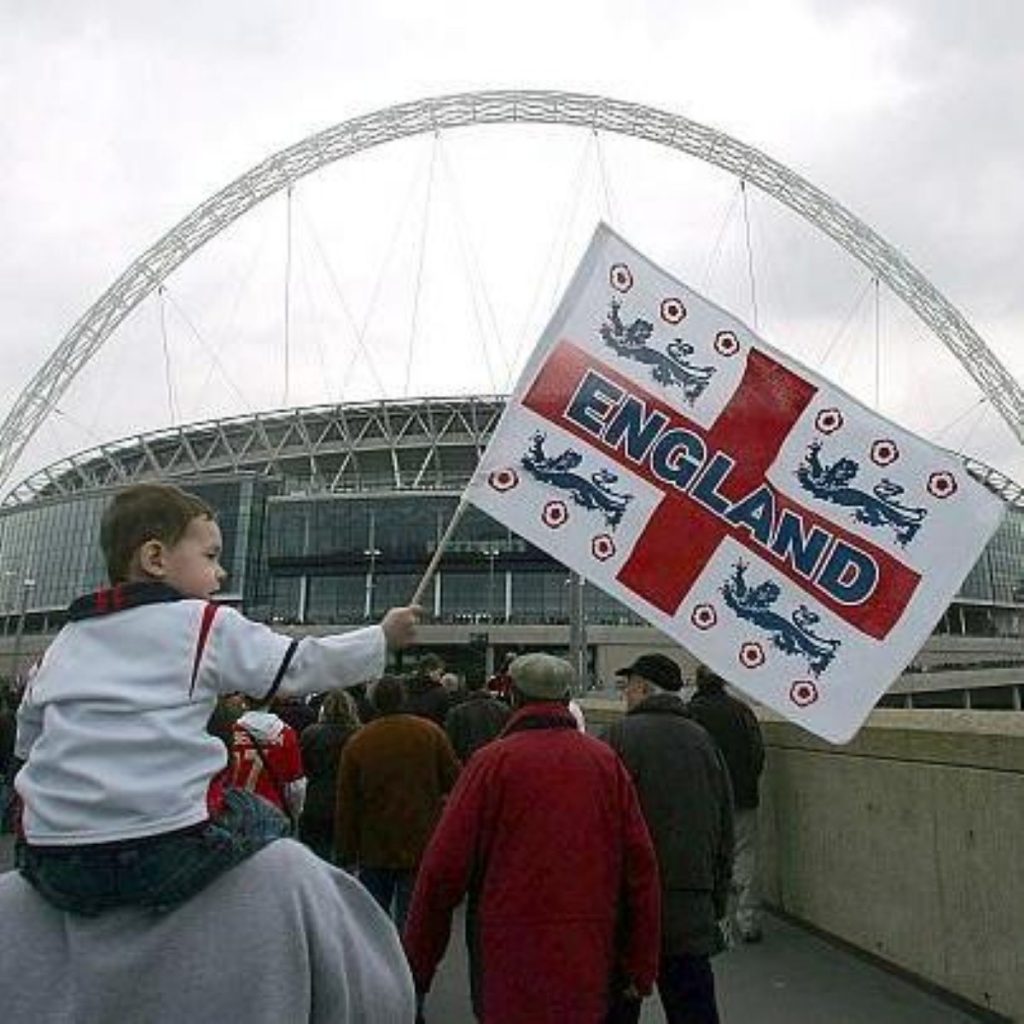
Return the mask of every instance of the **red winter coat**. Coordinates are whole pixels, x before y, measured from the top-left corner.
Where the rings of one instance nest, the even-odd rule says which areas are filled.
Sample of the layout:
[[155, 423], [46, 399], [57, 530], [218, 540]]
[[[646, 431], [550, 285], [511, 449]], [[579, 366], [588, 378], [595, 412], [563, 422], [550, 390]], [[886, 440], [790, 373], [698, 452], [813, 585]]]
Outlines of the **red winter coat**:
[[657, 971], [659, 944], [659, 890], [655, 855], [632, 782], [618, 757], [604, 744], [580, 733], [564, 705], [532, 703], [515, 714], [501, 737], [474, 754], [456, 786], [421, 863], [405, 934], [406, 948], [418, 990], [427, 991], [448, 942], [452, 912], [470, 888], [471, 920], [479, 932], [479, 960], [470, 965], [479, 983], [477, 1014], [488, 1024], [597, 1024], [605, 1019], [612, 977], [619, 971], [645, 993], [651, 990]]

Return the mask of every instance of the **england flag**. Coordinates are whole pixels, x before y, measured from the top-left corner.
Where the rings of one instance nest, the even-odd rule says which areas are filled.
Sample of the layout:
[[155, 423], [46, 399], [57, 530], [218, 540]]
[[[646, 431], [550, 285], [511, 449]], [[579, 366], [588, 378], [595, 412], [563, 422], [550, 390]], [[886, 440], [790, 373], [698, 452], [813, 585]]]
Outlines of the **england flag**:
[[881, 417], [829, 382], [773, 349], [740, 321], [677, 281], [602, 224], [520, 379], [466, 494], [471, 502], [641, 615], [749, 696], [832, 742], [847, 742], [920, 647], [1000, 522], [1003, 503], [970, 477], [956, 458]]

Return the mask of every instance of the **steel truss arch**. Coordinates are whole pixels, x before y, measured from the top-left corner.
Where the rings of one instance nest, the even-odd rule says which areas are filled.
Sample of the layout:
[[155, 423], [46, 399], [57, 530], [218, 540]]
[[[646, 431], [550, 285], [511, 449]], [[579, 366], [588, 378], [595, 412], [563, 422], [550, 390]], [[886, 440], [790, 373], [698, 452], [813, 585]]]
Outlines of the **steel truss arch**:
[[0, 512], [42, 501], [64, 500], [149, 480], [188, 481], [260, 477], [287, 482], [288, 490], [310, 495], [346, 493], [425, 491], [458, 495], [465, 488], [504, 410], [504, 397], [486, 395], [321, 405], [228, 417], [145, 433], [105, 443], [44, 467], [25, 479], [2, 500]]
[[825, 233], [881, 280], [913, 310], [957, 358], [1022, 443], [1024, 439], [1024, 392], [959, 311], [898, 251], [851, 212], [783, 164], [725, 134], [673, 113], [605, 97], [561, 92], [516, 90], [463, 93], [401, 104], [339, 123], [272, 155], [203, 202], [134, 261], [72, 327], [18, 397], [0, 429], [0, 489], [4, 486], [25, 446], [80, 370], [134, 307], [159, 286], [168, 275], [198, 249], [258, 203], [323, 166], [366, 149], [419, 134], [472, 125], [517, 122], [577, 126], [635, 137], [686, 153], [752, 183]]

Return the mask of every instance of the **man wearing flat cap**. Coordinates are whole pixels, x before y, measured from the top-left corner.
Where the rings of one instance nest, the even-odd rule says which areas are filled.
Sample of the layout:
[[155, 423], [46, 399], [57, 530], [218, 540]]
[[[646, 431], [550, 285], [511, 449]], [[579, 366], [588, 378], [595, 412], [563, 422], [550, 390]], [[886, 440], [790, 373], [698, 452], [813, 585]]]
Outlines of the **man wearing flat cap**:
[[476, 752], [463, 770], [421, 863], [404, 939], [418, 994], [426, 994], [447, 945], [453, 911], [468, 892], [467, 927], [472, 1001], [476, 1016], [490, 1024], [557, 1020], [582, 1024], [602, 1024], [620, 989], [636, 997], [652, 990], [658, 964], [659, 894], [655, 856], [632, 782], [621, 761], [601, 742], [580, 732], [566, 707], [575, 673], [565, 660], [537, 653], [519, 656], [510, 666], [513, 713], [501, 736]]
[[[618, 752], [635, 783], [657, 853], [662, 899], [661, 956], [657, 984], [668, 1024], [715, 1024], [719, 1021], [710, 956], [723, 948], [717, 921], [724, 916], [729, 891], [733, 842], [732, 797], [727, 768], [713, 740], [702, 727], [689, 719], [679, 695], [683, 680], [677, 663], [663, 654], [645, 654], [617, 672], [626, 702], [626, 715], [608, 729], [606, 741]], [[609, 1020], [619, 1024], [634, 1024], [639, 1019], [640, 1003], [622, 999]]]

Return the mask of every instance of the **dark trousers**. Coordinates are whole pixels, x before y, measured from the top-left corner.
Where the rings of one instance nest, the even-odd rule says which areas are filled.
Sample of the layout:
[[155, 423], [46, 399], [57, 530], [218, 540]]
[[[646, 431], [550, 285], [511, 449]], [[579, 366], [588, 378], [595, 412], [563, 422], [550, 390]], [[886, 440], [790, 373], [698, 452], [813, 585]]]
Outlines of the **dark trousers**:
[[379, 904], [392, 918], [399, 932], [403, 930], [410, 903], [415, 880], [415, 870], [410, 870], [360, 867], [358, 874], [359, 880]]
[[[714, 985], [714, 978], [709, 957], [686, 954], [663, 956], [660, 965], [657, 986], [668, 1024], [719, 1024]], [[639, 1021], [642, 1001], [625, 999], [617, 992], [612, 999], [606, 1024], [635, 1024]]]

